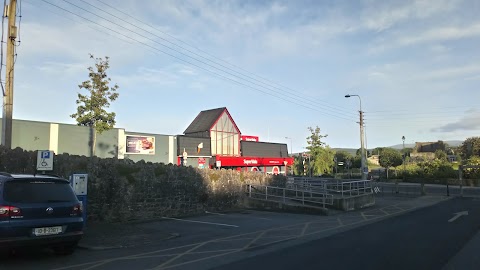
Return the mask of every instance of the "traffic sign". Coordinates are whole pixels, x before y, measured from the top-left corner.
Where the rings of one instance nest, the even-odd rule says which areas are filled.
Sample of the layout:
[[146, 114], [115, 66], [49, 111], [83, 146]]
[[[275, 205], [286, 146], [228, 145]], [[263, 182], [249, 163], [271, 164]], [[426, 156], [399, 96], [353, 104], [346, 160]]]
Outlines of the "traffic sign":
[[53, 161], [54, 153], [53, 151], [45, 150], [38, 150], [37, 157], [37, 170], [40, 171], [52, 171], [53, 169]]

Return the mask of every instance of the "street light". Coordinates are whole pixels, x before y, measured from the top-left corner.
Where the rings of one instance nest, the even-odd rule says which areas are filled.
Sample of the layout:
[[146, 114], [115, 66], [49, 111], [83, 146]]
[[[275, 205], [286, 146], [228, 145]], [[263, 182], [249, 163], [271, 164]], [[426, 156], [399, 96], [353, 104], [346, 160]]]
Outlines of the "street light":
[[[405, 143], [405, 136], [402, 136], [403, 148], [402, 159], [403, 157], [403, 180], [405, 183], [406, 177], [406, 160]], [[396, 187], [396, 191], [397, 195], [399, 193], [398, 188], [398, 183], [397, 178], [395, 183]]]
[[366, 166], [365, 152], [364, 139], [364, 128], [363, 115], [361, 97], [358, 95], [352, 95], [348, 94], [344, 96], [346, 97], [345, 98], [355, 97], [354, 96], [358, 97], [360, 103], [360, 107], [359, 111], [360, 119], [359, 126], [360, 124], [360, 133], [361, 153], [361, 176], [362, 180], [365, 180], [368, 172], [368, 168]]
[[290, 155], [293, 156], [293, 139], [290, 137], [285, 137], [285, 139], [290, 140]]

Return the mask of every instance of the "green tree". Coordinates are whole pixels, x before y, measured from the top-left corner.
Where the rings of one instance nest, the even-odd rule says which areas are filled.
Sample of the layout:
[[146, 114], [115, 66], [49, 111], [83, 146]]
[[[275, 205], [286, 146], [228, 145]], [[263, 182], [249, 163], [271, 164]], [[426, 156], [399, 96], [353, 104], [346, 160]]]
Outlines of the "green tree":
[[334, 164], [334, 151], [327, 145], [321, 140], [329, 135], [320, 135], [320, 128], [317, 126], [316, 128], [308, 127], [308, 129], [311, 133], [311, 135], [307, 137], [308, 149], [311, 156], [310, 166], [313, 174], [315, 175], [328, 174], [332, 172]]
[[403, 148], [400, 150], [402, 154], [402, 155], [409, 156], [410, 156], [411, 152], [412, 154], [413, 148], [406, 147], [406, 148], [403, 149]]
[[304, 171], [303, 158], [301, 154], [294, 156], [294, 162], [293, 171], [295, 175], [303, 175], [304, 173]]
[[352, 154], [346, 151], [342, 150], [335, 152], [334, 159], [337, 163], [335, 166], [340, 162], [343, 162], [343, 166], [339, 166], [339, 168], [341, 171], [343, 167], [343, 171], [344, 170], [348, 168], [351, 168], [353, 163], [354, 158]]
[[402, 161], [402, 156], [400, 152], [394, 149], [390, 148], [384, 148], [379, 157], [379, 161], [380, 165], [386, 169], [387, 175], [387, 180], [388, 178], [389, 168], [392, 167], [396, 167], [402, 164], [403, 160]]
[[377, 147], [372, 150], [372, 155], [380, 155], [382, 150], [385, 148], [383, 147]]
[[335, 157], [338, 163], [339, 162], [345, 162], [349, 160], [351, 161], [353, 160], [353, 156], [349, 152], [342, 150], [335, 152]]
[[[464, 174], [465, 178], [470, 179], [480, 179], [480, 169], [478, 168], [468, 168], [464, 169]], [[471, 166], [480, 166], [480, 156], [473, 156], [467, 160], [465, 160], [464, 165]]]
[[[365, 149], [367, 157], [371, 156], [371, 151], [367, 149]], [[356, 155], [359, 156], [361, 155], [361, 148], [359, 148], [358, 150], [357, 148]]]
[[462, 159], [468, 159], [473, 156], [480, 156], [480, 137], [470, 137], [465, 140], [460, 147], [460, 152]]
[[447, 153], [444, 151], [439, 149], [435, 151], [435, 158], [439, 160], [446, 161], [447, 161]]
[[89, 57], [95, 61], [95, 67], [88, 67], [89, 75], [88, 73], [89, 79], [81, 83], [78, 87], [89, 92], [85, 95], [78, 93], [78, 99], [76, 100], [77, 108], [77, 112], [69, 116], [76, 120], [78, 125], [90, 127], [92, 132], [92, 137], [90, 141], [91, 152], [91, 156], [95, 156], [96, 135], [113, 128], [115, 124], [115, 118], [116, 114], [113, 112], [107, 112], [105, 108], [109, 108], [111, 102], [115, 101], [118, 97], [119, 94], [115, 92], [120, 87], [116, 84], [110, 86], [111, 80], [107, 75], [106, 71], [110, 68], [108, 55], [105, 59], [100, 58], [96, 58], [91, 53]]

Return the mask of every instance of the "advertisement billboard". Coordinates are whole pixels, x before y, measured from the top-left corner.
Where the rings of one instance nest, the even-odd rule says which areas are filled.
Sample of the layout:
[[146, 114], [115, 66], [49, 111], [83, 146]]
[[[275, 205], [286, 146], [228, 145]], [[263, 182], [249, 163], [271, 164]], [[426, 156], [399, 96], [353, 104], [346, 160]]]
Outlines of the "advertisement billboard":
[[155, 138], [152, 136], [127, 135], [126, 135], [126, 154], [137, 154], [154, 155], [155, 153]]

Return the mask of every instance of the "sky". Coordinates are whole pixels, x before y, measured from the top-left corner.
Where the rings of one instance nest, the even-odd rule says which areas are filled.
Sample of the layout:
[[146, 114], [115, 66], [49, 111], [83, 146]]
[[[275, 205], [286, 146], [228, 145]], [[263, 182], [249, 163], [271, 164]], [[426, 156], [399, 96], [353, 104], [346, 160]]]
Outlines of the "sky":
[[296, 152], [304, 151], [309, 127], [319, 127], [327, 145], [334, 147], [360, 148], [359, 120], [360, 101], [357, 97], [345, 98], [346, 94], [359, 95], [364, 116], [367, 148], [400, 144], [404, 135], [406, 143], [445, 140], [462, 140], [480, 134], [480, 89], [480, 2], [469, 0], [407, 0], [403, 1], [365, 0], [288, 1], [130, 0], [18, 0], [20, 20], [16, 63], [13, 117], [17, 119], [75, 124], [70, 115], [76, 112], [77, 93], [87, 93], [77, 86], [88, 78], [88, 67], [94, 64], [89, 54], [110, 58], [109, 78], [119, 85], [119, 98], [107, 109], [116, 113], [116, 127], [132, 132], [180, 135], [200, 111], [226, 106], [243, 135], [259, 136], [261, 141], [285, 143]]

